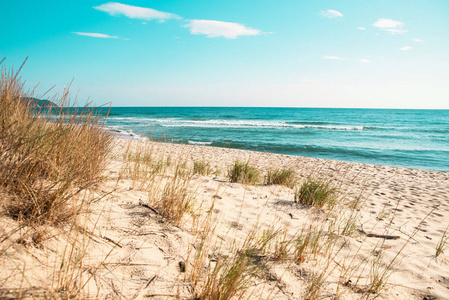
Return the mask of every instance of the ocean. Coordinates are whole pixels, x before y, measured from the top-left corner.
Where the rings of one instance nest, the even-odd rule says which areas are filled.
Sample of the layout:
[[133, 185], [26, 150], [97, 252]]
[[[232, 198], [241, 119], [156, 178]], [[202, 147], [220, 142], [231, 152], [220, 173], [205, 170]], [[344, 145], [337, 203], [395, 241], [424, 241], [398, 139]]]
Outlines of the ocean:
[[233, 148], [265, 152], [287, 154], [364, 163], [449, 172], [449, 110], [364, 109], [314, 108], [192, 107], [112, 107], [106, 122], [107, 126], [127, 136], [135, 138], [146, 136], [159, 141]]

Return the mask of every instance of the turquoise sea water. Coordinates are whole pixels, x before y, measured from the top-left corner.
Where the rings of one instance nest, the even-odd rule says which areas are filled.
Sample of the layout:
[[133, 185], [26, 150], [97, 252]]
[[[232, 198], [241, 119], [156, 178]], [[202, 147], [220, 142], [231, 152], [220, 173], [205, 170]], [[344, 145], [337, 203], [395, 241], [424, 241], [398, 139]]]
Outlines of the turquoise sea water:
[[199, 107], [113, 107], [105, 125], [117, 130], [140, 135], [149, 134], [158, 140], [183, 143], [198, 144], [313, 157], [403, 167], [443, 171], [449, 171], [449, 110], [358, 109], [312, 108], [251, 108]]

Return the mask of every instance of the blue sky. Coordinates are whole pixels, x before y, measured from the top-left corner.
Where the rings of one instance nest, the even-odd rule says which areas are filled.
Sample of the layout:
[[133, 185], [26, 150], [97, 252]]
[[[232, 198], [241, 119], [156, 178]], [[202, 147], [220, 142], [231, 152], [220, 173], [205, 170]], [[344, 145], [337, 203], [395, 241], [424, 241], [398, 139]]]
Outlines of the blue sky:
[[423, 108], [449, 108], [449, 0], [351, 0], [317, 1], [283, 0], [172, 1], [132, 0], [124, 2], [90, 1], [32, 1], [17, 0], [0, 2], [0, 59], [6, 57], [4, 66], [17, 68], [28, 55], [28, 60], [21, 74], [29, 88], [39, 84], [36, 90], [38, 95], [55, 86], [50, 95], [60, 92], [74, 78], [71, 90], [83, 104], [88, 98], [96, 104], [111, 102], [115, 106], [271, 106], [326, 107]]

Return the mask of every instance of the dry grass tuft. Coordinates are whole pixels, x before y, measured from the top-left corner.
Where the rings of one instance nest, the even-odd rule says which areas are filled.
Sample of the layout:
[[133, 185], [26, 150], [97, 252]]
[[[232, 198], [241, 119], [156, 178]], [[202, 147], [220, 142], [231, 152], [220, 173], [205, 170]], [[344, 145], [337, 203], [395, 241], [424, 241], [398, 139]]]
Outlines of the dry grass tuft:
[[123, 179], [130, 179], [132, 188], [136, 187], [142, 190], [147, 191], [149, 195], [148, 204], [168, 221], [178, 227], [182, 220], [183, 216], [190, 208], [195, 199], [194, 188], [192, 181], [193, 174], [189, 164], [188, 156], [183, 153], [177, 154], [173, 157], [171, 153], [161, 155], [154, 142], [150, 141], [143, 142], [138, 140], [136, 143], [129, 143], [127, 148], [124, 152], [122, 165], [117, 183]]
[[129, 142], [123, 157], [124, 164], [121, 169], [119, 179], [128, 178], [132, 180], [132, 187], [135, 188], [135, 187], [143, 189], [147, 188], [149, 183], [155, 180], [156, 176], [164, 172], [169, 166], [169, 161], [156, 157], [155, 153], [154, 144], [150, 142], [143, 142], [139, 141], [136, 143]]
[[[0, 257], [2, 261], [2, 275], [10, 273], [0, 283], [0, 287], [21, 278], [20, 288], [11, 292], [18, 298], [31, 291], [33, 299], [38, 294], [45, 298], [85, 298], [85, 287], [100, 267], [101, 263], [94, 269], [87, 270], [87, 250], [90, 240], [87, 228], [89, 222], [91, 206], [105, 195], [97, 186], [104, 180], [103, 175], [114, 138], [102, 129], [105, 116], [101, 116], [101, 110], [86, 106], [79, 108], [70, 106], [68, 89], [64, 90], [63, 96], [57, 101], [58, 107], [39, 107], [27, 100], [18, 74], [3, 68], [1, 73], [0, 90], [0, 205], [2, 212], [2, 220], [9, 223], [2, 230], [0, 240]], [[49, 244], [55, 244], [65, 240], [65, 246], [51, 254], [47, 264], [55, 258], [51, 284], [35, 291], [32, 283], [33, 269], [38, 265], [26, 266], [41, 261], [32, 254], [32, 247], [37, 247], [44, 251]], [[24, 251], [36, 258], [31, 262], [18, 255]]]
[[159, 199], [154, 200], [158, 209], [162, 216], [166, 218], [176, 225], [178, 226], [180, 223], [184, 214], [189, 208], [193, 200], [193, 194], [188, 189], [190, 184], [189, 180], [184, 179], [179, 176], [175, 176], [172, 180], [168, 181], [163, 188], [162, 194]]
[[261, 238], [257, 238], [257, 226], [255, 226], [248, 234], [239, 248], [234, 244], [228, 255], [222, 255], [218, 253], [214, 254], [218, 259], [209, 261], [207, 279], [198, 298], [201, 299], [232, 299], [235, 297], [245, 298], [251, 287], [251, 279], [261, 274], [266, 267], [266, 261], [263, 260], [264, 254], [264, 249], [270, 244], [279, 232], [271, 230], [269, 234], [263, 234]]
[[255, 167], [249, 163], [249, 160], [245, 163], [243, 163], [238, 160], [237, 159], [234, 163], [233, 167], [228, 171], [228, 177], [230, 181], [234, 183], [239, 182], [245, 184], [257, 184], [259, 180], [259, 172], [256, 167]]
[[333, 187], [330, 181], [309, 177], [295, 192], [294, 198], [296, 202], [303, 204], [320, 207], [321, 208], [325, 206], [332, 208], [336, 203], [336, 198], [337, 188]]
[[[24, 98], [23, 87], [17, 75], [2, 69], [0, 88], [0, 190], [3, 195], [3, 205], [8, 215], [16, 219], [34, 223], [57, 224], [71, 220], [78, 212], [78, 208], [74, 203], [73, 198], [82, 192], [93, 187], [101, 181], [101, 177], [112, 141], [112, 137], [104, 133], [99, 127], [101, 119], [95, 115], [95, 111], [86, 107], [79, 109], [58, 109], [57, 112], [38, 110], [22, 100]], [[64, 91], [64, 95], [60, 101], [61, 106], [68, 102], [68, 91]]]
[[282, 185], [286, 186], [290, 188], [293, 188], [296, 182], [295, 175], [295, 173], [293, 169], [285, 168], [281, 168], [283, 169], [269, 170], [268, 171], [265, 177], [265, 184], [267, 185], [271, 185], [275, 184]]
[[435, 250], [435, 256], [437, 257], [441, 255], [444, 251], [446, 247], [448, 238], [447, 233], [447, 229], [448, 231], [449, 225], [444, 232], [441, 238], [437, 244]]
[[211, 169], [206, 161], [202, 160], [200, 161], [194, 161], [193, 169], [193, 173], [205, 176], [203, 175], [208, 175], [211, 173]]
[[293, 260], [298, 263], [302, 263], [306, 262], [310, 258], [316, 258], [318, 254], [322, 255], [328, 252], [329, 248], [335, 240], [335, 236], [327, 234], [327, 233], [324, 229], [323, 223], [321, 226], [317, 226], [311, 225], [308, 227], [303, 227], [299, 234], [293, 242]]

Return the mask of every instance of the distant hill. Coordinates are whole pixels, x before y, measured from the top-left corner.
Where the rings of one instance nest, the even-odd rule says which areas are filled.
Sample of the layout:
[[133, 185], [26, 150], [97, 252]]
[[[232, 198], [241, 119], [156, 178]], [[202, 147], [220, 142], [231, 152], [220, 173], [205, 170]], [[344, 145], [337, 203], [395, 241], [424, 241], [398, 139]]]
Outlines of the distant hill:
[[49, 100], [42, 100], [37, 98], [31, 97], [23, 97], [22, 100], [33, 106], [37, 107], [38, 108], [48, 108], [52, 107], [55, 108], [59, 107], [58, 105], [53, 102]]

